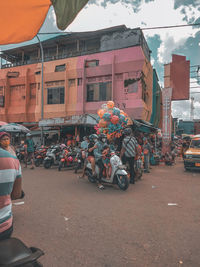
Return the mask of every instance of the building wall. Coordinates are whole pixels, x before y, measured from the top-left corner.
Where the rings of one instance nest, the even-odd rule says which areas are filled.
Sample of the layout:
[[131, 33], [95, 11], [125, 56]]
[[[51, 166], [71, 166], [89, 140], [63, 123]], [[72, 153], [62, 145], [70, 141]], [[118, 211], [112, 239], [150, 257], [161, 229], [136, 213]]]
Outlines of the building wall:
[[[115, 50], [82, 56], [46, 62], [44, 64], [44, 119], [48, 118], [63, 117], [88, 113], [92, 113], [96, 114], [97, 111], [105, 101], [99, 102], [86, 102], [86, 93], [87, 84], [103, 82], [112, 82], [112, 98], [118, 107], [126, 111], [128, 115], [136, 119], [141, 119], [149, 121], [152, 113], [152, 97], [153, 71], [150, 63], [145, 57], [141, 47], [137, 46], [123, 49]], [[32, 122], [39, 121], [41, 117], [41, 64], [30, 64], [32, 65], [21, 66], [0, 70], [0, 88], [3, 87], [5, 98], [5, 106], [0, 108], [0, 120], [12, 122]], [[58, 87], [65, 86], [65, 104], [47, 104], [47, 88]], [[134, 92], [128, 92], [124, 86], [125, 79], [139, 79], [135, 84], [136, 88]], [[93, 67], [85, 68], [85, 61], [99, 60], [99, 66]], [[66, 64], [66, 70], [61, 72], [55, 72], [55, 66]], [[8, 78], [10, 72], [19, 72], [18, 78]], [[146, 100], [141, 99], [145, 90]], [[143, 79], [140, 78], [143, 72]]]

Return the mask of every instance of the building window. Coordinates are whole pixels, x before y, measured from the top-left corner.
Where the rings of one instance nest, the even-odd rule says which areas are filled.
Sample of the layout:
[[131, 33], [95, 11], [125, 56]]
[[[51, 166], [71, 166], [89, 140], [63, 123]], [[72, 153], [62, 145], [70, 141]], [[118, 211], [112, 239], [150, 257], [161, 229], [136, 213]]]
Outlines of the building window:
[[19, 77], [19, 72], [8, 72], [7, 75], [8, 78], [15, 78]]
[[93, 102], [102, 101], [106, 101], [111, 99], [112, 89], [112, 82], [101, 82], [103, 83], [99, 83], [87, 84], [87, 102]]
[[99, 60], [90, 60], [85, 62], [85, 66], [86, 68], [99, 66]]
[[64, 87], [53, 87], [51, 88], [47, 88], [47, 104], [64, 104]]
[[77, 82], [79, 87], [80, 86], [82, 85], [82, 78], [78, 78]]
[[62, 72], [66, 70], [66, 65], [64, 64], [60, 65], [55, 66], [55, 72]]
[[40, 75], [41, 73], [41, 71], [37, 71], [36, 70], [35, 75]]
[[69, 79], [68, 82], [68, 86], [70, 87], [75, 86], [75, 79]]

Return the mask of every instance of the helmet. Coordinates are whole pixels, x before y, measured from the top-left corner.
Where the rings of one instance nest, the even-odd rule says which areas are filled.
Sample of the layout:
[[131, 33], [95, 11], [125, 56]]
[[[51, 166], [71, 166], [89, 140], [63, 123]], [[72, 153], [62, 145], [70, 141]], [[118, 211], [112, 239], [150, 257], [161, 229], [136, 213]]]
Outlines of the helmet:
[[106, 134], [101, 133], [99, 136], [99, 140], [102, 141], [102, 139], [107, 139], [107, 138]]
[[98, 139], [98, 136], [95, 134], [91, 134], [89, 137], [90, 142], [91, 141], [94, 141], [94, 139]]
[[123, 132], [124, 134], [124, 135], [128, 136], [132, 134], [132, 129], [130, 128], [125, 128]]
[[26, 137], [30, 137], [31, 135], [31, 133], [27, 133], [26, 136]]

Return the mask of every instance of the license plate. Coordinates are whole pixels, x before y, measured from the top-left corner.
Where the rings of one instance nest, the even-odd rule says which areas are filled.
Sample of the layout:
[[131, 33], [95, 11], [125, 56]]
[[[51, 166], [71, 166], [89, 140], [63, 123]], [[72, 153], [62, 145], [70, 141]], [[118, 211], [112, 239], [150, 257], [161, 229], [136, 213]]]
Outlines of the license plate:
[[195, 163], [196, 168], [197, 167], [200, 167], [200, 163]]

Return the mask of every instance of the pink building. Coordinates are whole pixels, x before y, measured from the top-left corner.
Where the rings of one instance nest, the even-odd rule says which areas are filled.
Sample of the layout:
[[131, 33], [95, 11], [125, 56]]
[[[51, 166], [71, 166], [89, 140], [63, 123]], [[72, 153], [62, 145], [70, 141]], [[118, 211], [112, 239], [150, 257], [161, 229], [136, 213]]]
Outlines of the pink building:
[[71, 115], [78, 119], [80, 115], [89, 114], [96, 114], [101, 105], [109, 100], [113, 100], [118, 107], [126, 111], [131, 118], [149, 121], [152, 113], [152, 99], [153, 71], [150, 61], [150, 51], [145, 40], [142, 32], [139, 28], [135, 29], [127, 29], [125, 25], [93, 32], [75, 33], [64, 36], [59, 36], [42, 42], [44, 53], [44, 66], [43, 85], [44, 89], [42, 93], [41, 59], [39, 45], [35, 44], [1, 52], [1, 57], [8, 62], [2, 65], [0, 71], [0, 120], [12, 122], [37, 122], [41, 121], [41, 102], [43, 92], [44, 103], [43, 110], [44, 110], [43, 125], [52, 124], [52, 120], [61, 124], [64, 124], [71, 121]]

